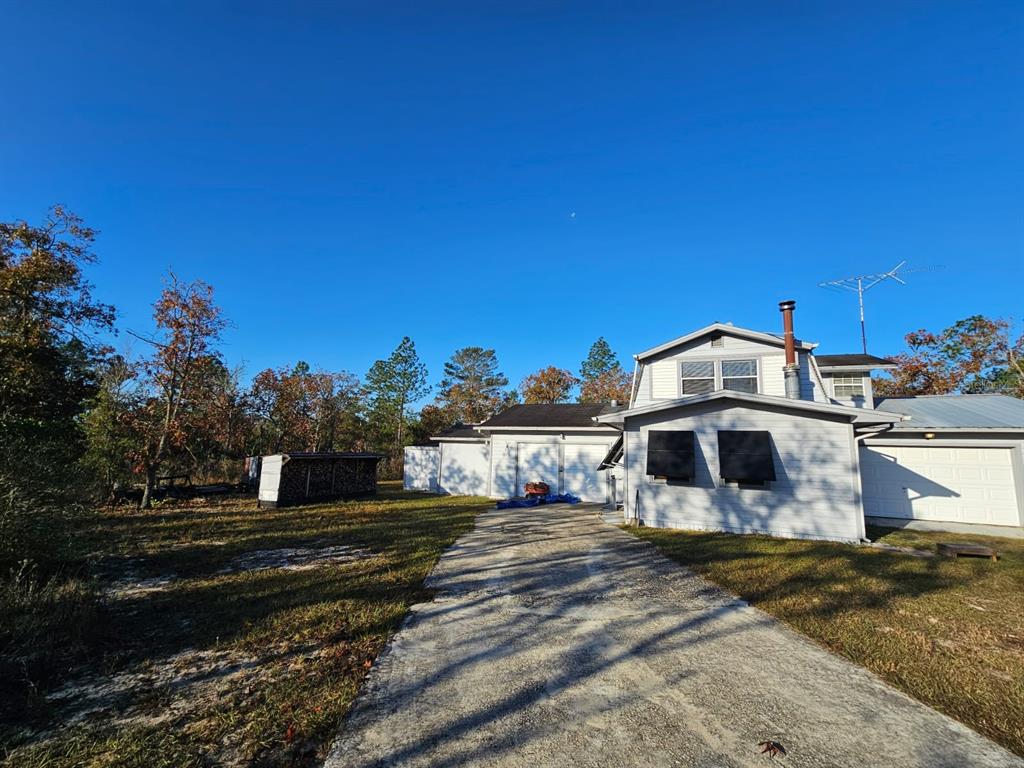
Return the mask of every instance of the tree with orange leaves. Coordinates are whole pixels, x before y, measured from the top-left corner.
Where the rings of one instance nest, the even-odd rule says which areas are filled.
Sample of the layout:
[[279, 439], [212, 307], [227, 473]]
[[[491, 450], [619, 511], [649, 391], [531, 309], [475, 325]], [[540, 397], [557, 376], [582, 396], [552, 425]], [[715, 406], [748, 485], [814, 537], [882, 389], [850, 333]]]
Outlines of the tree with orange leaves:
[[524, 378], [520, 384], [520, 390], [525, 404], [559, 403], [568, 401], [573, 387], [578, 384], [578, 380], [570, 371], [552, 366], [548, 366]]
[[136, 336], [152, 346], [152, 354], [142, 363], [148, 396], [144, 405], [130, 415], [133, 430], [137, 437], [134, 454], [136, 467], [146, 478], [140, 508], [149, 508], [160, 468], [174, 449], [183, 447], [194, 430], [208, 400], [206, 396], [225, 370], [217, 346], [227, 322], [213, 299], [213, 287], [201, 281], [183, 283], [171, 272], [166, 286], [154, 306], [154, 319], [157, 331], [154, 337]]
[[889, 378], [875, 378], [874, 389], [879, 395], [898, 396], [959, 393], [999, 392], [1024, 398], [1024, 335], [1013, 340], [1010, 321], [974, 315], [957, 322], [938, 334], [922, 329], [909, 333], [905, 338], [910, 351], [892, 357], [897, 367], [890, 372]]

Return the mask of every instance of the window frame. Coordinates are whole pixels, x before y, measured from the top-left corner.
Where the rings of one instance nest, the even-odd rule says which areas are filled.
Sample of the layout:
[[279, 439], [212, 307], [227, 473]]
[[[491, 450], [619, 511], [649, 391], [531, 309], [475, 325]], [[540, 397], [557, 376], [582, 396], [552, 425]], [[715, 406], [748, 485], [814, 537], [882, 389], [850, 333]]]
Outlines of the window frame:
[[[723, 359], [719, 361], [719, 372], [721, 388], [723, 390], [746, 392], [748, 390], [738, 389], [733, 389], [726, 386], [726, 379], [733, 380], [753, 380], [753, 394], [758, 394], [760, 391], [760, 358], [755, 356], [751, 358], [745, 358]], [[753, 375], [743, 376], [725, 376], [723, 365], [730, 362], [752, 362], [754, 367]]]
[[[837, 399], [848, 399], [852, 400], [866, 397], [866, 389], [864, 381], [864, 376], [860, 374], [833, 374], [832, 379], [832, 388], [833, 396]], [[859, 392], [840, 394], [839, 387], [849, 388], [854, 386], [859, 387]], [[857, 385], [852, 384], [847, 381], [841, 383], [839, 379], [857, 379]]]
[[[690, 396], [713, 393], [719, 389], [719, 371], [718, 362], [714, 359], [695, 359], [680, 359], [677, 368], [677, 373], [678, 391], [680, 396]], [[683, 376], [683, 369], [685, 364], [703, 363], [711, 365], [711, 377], [706, 377]], [[711, 380], [711, 388], [710, 392], [684, 392], [684, 381], [708, 381]]]

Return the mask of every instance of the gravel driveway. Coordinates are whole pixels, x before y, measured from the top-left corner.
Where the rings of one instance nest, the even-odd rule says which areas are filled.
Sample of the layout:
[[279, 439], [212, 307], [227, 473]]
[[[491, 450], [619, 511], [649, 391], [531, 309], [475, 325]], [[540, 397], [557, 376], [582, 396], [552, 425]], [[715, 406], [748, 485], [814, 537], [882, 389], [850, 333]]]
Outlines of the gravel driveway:
[[601, 521], [595, 507], [561, 505], [522, 510], [497, 510], [481, 515], [475, 528], [444, 555], [430, 578], [438, 599], [416, 607], [371, 674], [327, 762], [329, 768], [379, 766], [741, 766], [773, 764], [756, 746], [765, 739], [780, 742], [789, 753], [773, 763], [790, 766], [1024, 766], [1024, 762], [971, 730], [892, 689], [866, 671], [831, 654], [658, 554], [651, 546]]

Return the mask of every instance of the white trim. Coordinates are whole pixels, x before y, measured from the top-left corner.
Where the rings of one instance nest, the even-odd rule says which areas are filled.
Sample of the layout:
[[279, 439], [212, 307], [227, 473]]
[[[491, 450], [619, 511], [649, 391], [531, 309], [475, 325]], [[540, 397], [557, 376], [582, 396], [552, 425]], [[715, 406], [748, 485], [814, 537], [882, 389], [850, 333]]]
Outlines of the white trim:
[[816, 363], [821, 373], [849, 372], [852, 373], [856, 372], [869, 373], [874, 370], [888, 370], [897, 368], [898, 366], [894, 364], [868, 365], [833, 366], [819, 364], [816, 359]]
[[845, 416], [853, 423], [896, 423], [906, 419], [902, 415], [881, 411], [815, 402], [761, 394], [746, 393], [733, 390], [720, 390], [709, 394], [694, 395], [595, 417], [595, 421], [603, 423], [623, 423], [626, 418], [676, 408], [685, 408], [704, 403], [725, 399], [735, 400], [745, 403], [816, 412], [828, 415]]
[[581, 431], [590, 432], [600, 432], [610, 434], [614, 434], [618, 431], [613, 428], [600, 426], [562, 426], [548, 427], [526, 426], [513, 426], [501, 425], [503, 426], [479, 427], [475, 427], [478, 431], [489, 433], [497, 432], [506, 433], [533, 432], [569, 433]]
[[990, 427], [960, 427], [930, 426], [912, 422], [912, 417], [905, 415], [905, 419], [908, 423], [902, 426], [894, 427], [893, 432], [932, 432], [939, 436], [948, 433], [1015, 433], [1024, 434], [1024, 427], [1012, 426]]
[[[723, 334], [769, 344], [780, 347], [785, 347], [784, 338], [775, 335], [737, 327], [721, 323], [714, 323], [700, 329], [684, 335], [635, 355], [636, 360], [641, 361], [709, 334], [714, 333]], [[797, 341], [796, 346], [800, 350], [810, 351], [818, 347], [816, 343]]]

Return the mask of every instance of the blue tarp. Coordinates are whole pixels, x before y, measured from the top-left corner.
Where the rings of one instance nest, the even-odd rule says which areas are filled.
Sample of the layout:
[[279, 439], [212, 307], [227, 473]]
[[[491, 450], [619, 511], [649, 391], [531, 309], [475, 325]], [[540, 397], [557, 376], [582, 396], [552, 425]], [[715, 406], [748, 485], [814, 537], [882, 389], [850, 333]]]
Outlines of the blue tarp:
[[575, 504], [581, 501], [579, 497], [571, 494], [549, 494], [545, 496], [537, 496], [529, 498], [514, 498], [498, 501], [496, 505], [496, 509], [517, 508], [523, 508], [532, 507], [544, 504], [563, 503]]

